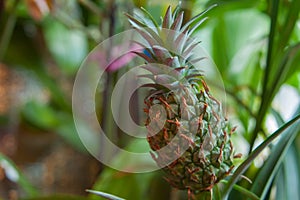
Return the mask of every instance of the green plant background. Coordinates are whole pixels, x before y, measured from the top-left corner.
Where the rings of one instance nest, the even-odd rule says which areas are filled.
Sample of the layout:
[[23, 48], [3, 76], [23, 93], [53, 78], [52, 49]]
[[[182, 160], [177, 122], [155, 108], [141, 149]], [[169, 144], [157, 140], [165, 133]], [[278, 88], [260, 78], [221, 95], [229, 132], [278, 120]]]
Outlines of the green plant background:
[[[72, 86], [76, 73], [87, 54], [101, 41], [129, 28], [129, 24], [122, 13], [127, 12], [131, 13], [138, 7], [143, 6], [158, 19], [165, 11], [169, 4], [176, 6], [179, 1], [135, 0], [130, 1], [120, 0], [41, 0], [49, 9], [41, 9], [34, 1], [2, 0], [0, 4], [0, 165], [0, 199], [102, 199], [101, 197], [87, 193], [86, 189], [101, 191], [101, 195], [110, 194], [129, 200], [150, 199], [187, 199], [187, 192], [172, 190], [163, 178], [163, 173], [159, 171], [141, 174], [122, 173], [102, 165], [88, 154], [77, 135], [73, 120], [71, 106]], [[233, 126], [237, 126], [237, 130], [233, 138], [236, 151], [243, 153], [243, 157], [236, 162], [235, 173], [214, 189], [215, 199], [225, 198], [232, 199], [300, 199], [300, 136], [300, 123], [299, 119], [300, 107], [300, 24], [299, 16], [300, 0], [208, 0], [204, 1], [182, 0], [182, 6], [188, 19], [213, 4], [219, 5], [207, 14], [209, 18], [194, 34], [213, 59], [222, 77], [227, 95], [226, 113]], [[146, 141], [125, 138], [113, 121], [110, 112], [105, 105], [109, 102], [111, 90], [118, 78], [132, 66], [128, 65], [114, 72], [108, 72], [106, 82], [101, 85], [102, 90], [97, 94], [99, 118], [107, 132], [119, 132], [114, 141], [126, 149], [141, 151], [148, 145]], [[121, 155], [113, 159], [120, 164], [128, 159]], [[135, 111], [142, 115], [142, 106], [137, 106]], [[114, 200], [118, 197], [108, 197]]]

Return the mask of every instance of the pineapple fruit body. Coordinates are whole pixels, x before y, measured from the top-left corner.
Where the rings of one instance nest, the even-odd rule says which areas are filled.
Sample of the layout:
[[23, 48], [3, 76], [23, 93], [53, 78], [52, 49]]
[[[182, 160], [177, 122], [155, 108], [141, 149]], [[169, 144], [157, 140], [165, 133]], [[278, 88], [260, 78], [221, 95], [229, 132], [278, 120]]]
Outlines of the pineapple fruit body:
[[203, 191], [210, 191], [214, 185], [229, 174], [233, 168], [232, 156], [233, 152], [233, 147], [229, 137], [233, 131], [229, 127], [227, 120], [224, 118], [221, 103], [211, 95], [203, 76], [195, 66], [195, 63], [203, 58], [195, 58], [193, 49], [199, 44], [189, 37], [195, 29], [203, 22], [202, 17], [205, 12], [199, 14], [183, 25], [183, 14], [178, 6], [173, 13], [170, 7], [169, 6], [160, 26], [147, 11], [143, 9], [134, 16], [127, 15], [132, 26], [137, 30], [144, 40], [145, 43], [138, 43], [144, 48], [144, 52], [135, 52], [141, 57], [145, 59], [146, 64], [142, 67], [150, 73], [140, 76], [152, 80], [154, 84], [148, 84], [144, 86], [149, 88], [149, 94], [144, 101], [146, 106], [144, 110], [147, 115], [146, 125], [148, 132], [147, 139], [153, 152], [151, 154], [157, 165], [163, 169], [167, 175], [166, 180], [174, 187], [180, 189], [187, 189], [195, 193]]
[[[145, 99], [146, 108], [145, 111], [148, 115], [146, 122], [148, 133], [148, 141], [152, 150], [158, 153], [152, 153], [152, 156], [160, 167], [161, 165], [164, 171], [168, 174], [167, 179], [170, 184], [176, 188], [181, 189], [188, 189], [196, 191], [210, 190], [215, 184], [228, 175], [233, 166], [231, 158], [233, 149], [230, 139], [230, 131], [226, 121], [222, 115], [221, 106], [219, 102], [215, 99], [204, 89], [196, 95], [194, 101], [188, 101], [184, 95], [178, 97], [174, 92], [160, 93], [151, 95]], [[170, 146], [163, 151], [159, 151], [168, 145]], [[165, 122], [160, 120], [165, 118]], [[184, 88], [188, 90], [193, 90], [191, 89]]]

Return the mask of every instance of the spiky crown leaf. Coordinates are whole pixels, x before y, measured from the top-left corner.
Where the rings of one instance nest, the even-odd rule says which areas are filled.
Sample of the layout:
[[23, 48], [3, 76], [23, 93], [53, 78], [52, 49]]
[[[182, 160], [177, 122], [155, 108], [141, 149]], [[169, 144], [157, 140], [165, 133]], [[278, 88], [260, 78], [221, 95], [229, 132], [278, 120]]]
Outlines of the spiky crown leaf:
[[[184, 24], [183, 21], [184, 12], [180, 11], [180, 7], [178, 5], [173, 12], [170, 6], [168, 8], [162, 20], [161, 24], [157, 23], [149, 12], [142, 8], [136, 11], [134, 17], [128, 14], [124, 14], [128, 17], [132, 27], [136, 29], [146, 42], [148, 45], [141, 43], [138, 44], [145, 48], [148, 55], [138, 52], [134, 52], [137, 54], [149, 63], [159, 63], [164, 64], [176, 69], [185, 66], [191, 66], [191, 63], [194, 63], [203, 58], [196, 58], [192, 59], [193, 55], [193, 50], [199, 43], [191, 38], [192, 33], [208, 18], [203, 16], [216, 5], [214, 5], [197, 15]], [[194, 72], [189, 70], [192, 75]]]
[[143, 66], [145, 70], [151, 71], [151, 75], [145, 75], [143, 76], [152, 79], [155, 83], [159, 82], [161, 84], [152, 84], [156, 89], [161, 88], [162, 85], [166, 86], [170, 89], [178, 87], [180, 85], [191, 85], [200, 93], [201, 84], [202, 74], [199, 69], [196, 69], [195, 64], [203, 59], [205, 57], [195, 57], [193, 50], [197, 47], [200, 42], [195, 40], [191, 36], [194, 31], [208, 18], [203, 16], [216, 5], [214, 5], [192, 18], [184, 24], [183, 23], [184, 12], [180, 10], [180, 6], [177, 6], [172, 13], [171, 5], [169, 6], [160, 24], [156, 22], [151, 14], [146, 10], [142, 8], [136, 11], [133, 16], [126, 14], [132, 26], [141, 36], [145, 41], [141, 43], [137, 42], [140, 46], [144, 48], [144, 52], [134, 52], [152, 65]]

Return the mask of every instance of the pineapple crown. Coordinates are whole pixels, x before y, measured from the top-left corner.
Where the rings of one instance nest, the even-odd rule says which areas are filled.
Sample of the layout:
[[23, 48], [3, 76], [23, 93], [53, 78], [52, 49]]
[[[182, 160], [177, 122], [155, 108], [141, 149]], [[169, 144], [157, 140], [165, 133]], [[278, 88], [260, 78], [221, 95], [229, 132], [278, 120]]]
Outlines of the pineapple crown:
[[148, 11], [143, 8], [134, 12], [134, 16], [127, 14], [125, 14], [128, 18], [131, 25], [139, 33], [143, 40], [143, 42], [134, 41], [143, 48], [143, 52], [133, 52], [145, 60], [149, 64], [142, 67], [151, 72], [151, 75], [143, 75], [143, 76], [151, 79], [155, 82], [159, 82], [160, 84], [155, 84], [151, 86], [157, 88], [162, 85], [166, 86], [170, 89], [177, 88], [185, 82], [187, 84], [192, 84], [199, 92], [202, 74], [196, 69], [194, 64], [205, 58], [203, 57], [195, 57], [193, 51], [200, 42], [195, 40], [191, 36], [198, 27], [208, 18], [203, 16], [216, 5], [214, 5], [199, 14], [195, 16], [185, 23], [183, 23], [184, 19], [184, 13], [178, 5], [173, 12], [171, 6], [169, 6], [164, 16], [159, 24]]

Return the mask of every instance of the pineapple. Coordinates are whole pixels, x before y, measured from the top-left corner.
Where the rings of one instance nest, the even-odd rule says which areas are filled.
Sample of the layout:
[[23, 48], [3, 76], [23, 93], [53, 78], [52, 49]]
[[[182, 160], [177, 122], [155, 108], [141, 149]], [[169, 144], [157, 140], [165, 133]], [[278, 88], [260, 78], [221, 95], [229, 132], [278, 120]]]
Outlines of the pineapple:
[[234, 130], [230, 129], [227, 121], [223, 116], [221, 103], [217, 99], [212, 96], [201, 72], [197, 70], [194, 63], [204, 58], [198, 58], [193, 54], [193, 50], [199, 43], [189, 37], [193, 32], [206, 19], [202, 16], [207, 10], [196, 16], [183, 25], [184, 14], [178, 5], [174, 11], [169, 6], [160, 26], [144, 8], [140, 10], [133, 16], [126, 14], [131, 24], [138, 32], [145, 41], [138, 44], [144, 47], [144, 52], [135, 52], [147, 62], [142, 67], [151, 73], [140, 76], [153, 80], [154, 84], [146, 84], [145, 87], [149, 87], [149, 93], [144, 100], [146, 108], [144, 110], [147, 115], [146, 126], [148, 131], [147, 139], [152, 150], [151, 154], [157, 165], [163, 169], [167, 174], [166, 179], [173, 187], [184, 190], [188, 190], [192, 194], [205, 193], [212, 191], [213, 186], [229, 174], [233, 168], [233, 148], [230, 137]]

